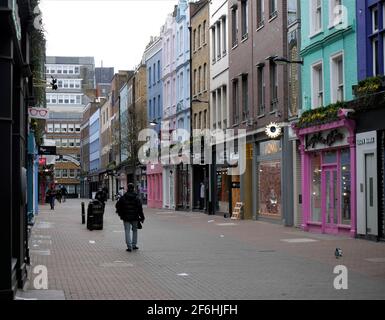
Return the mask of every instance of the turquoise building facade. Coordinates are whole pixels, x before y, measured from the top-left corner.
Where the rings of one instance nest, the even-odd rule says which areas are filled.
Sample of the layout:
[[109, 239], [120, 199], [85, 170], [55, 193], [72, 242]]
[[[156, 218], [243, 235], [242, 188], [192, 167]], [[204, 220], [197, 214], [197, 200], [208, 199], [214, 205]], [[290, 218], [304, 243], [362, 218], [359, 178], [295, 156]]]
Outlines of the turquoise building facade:
[[357, 68], [351, 66], [357, 66], [357, 46], [356, 23], [356, 0], [301, 0], [302, 41], [301, 54], [304, 64], [302, 70], [302, 99], [304, 111], [321, 106], [326, 106], [332, 103], [343, 100], [348, 101], [353, 99], [352, 85], [357, 84], [358, 75]]
[[[321, 117], [327, 118], [325, 110], [306, 113], [315, 119], [319, 117], [318, 124], [310, 119], [308, 125], [296, 127], [296, 132], [299, 139], [299, 151], [301, 162], [301, 173], [299, 181], [301, 182], [301, 226], [304, 231], [331, 234], [349, 235], [354, 238], [357, 232], [356, 181], [356, 161], [355, 122], [347, 117], [345, 112], [338, 112], [337, 118], [323, 122]], [[321, 107], [325, 107], [338, 102], [354, 100], [352, 86], [357, 84], [358, 75], [357, 64], [357, 45], [356, 4], [355, 0], [301, 0], [302, 35], [301, 56], [303, 61], [302, 74], [302, 101], [303, 111], [307, 111]]]

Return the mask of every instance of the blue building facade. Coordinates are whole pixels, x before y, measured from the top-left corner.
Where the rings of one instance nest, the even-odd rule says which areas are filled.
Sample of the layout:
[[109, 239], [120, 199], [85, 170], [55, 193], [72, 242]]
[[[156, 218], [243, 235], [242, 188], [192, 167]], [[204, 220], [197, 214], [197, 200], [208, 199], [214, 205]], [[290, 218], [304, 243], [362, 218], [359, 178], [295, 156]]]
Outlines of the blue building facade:
[[39, 167], [38, 158], [38, 148], [35, 141], [35, 136], [33, 131], [31, 130], [28, 135], [28, 152], [27, 175], [27, 218], [28, 224], [34, 224], [34, 218], [38, 213], [38, 199], [39, 195], [38, 184], [38, 171]]
[[189, 7], [186, 0], [180, 0], [176, 12], [175, 20], [176, 36], [175, 55], [176, 59], [175, 63], [176, 71], [176, 86], [175, 90], [176, 94], [176, 127], [179, 129], [184, 129], [190, 132], [190, 56], [190, 37], [189, 32], [190, 20]]
[[[144, 58], [146, 66], [147, 78], [147, 119], [151, 129], [156, 130], [159, 138], [160, 138], [161, 123], [163, 114], [163, 90], [162, 69], [163, 65], [162, 58], [162, 41], [160, 37], [156, 37], [151, 39], [150, 43], [147, 46], [144, 54]], [[147, 178], [147, 204], [149, 208], [162, 208], [163, 203], [162, 186], [162, 174], [163, 168], [161, 163], [147, 164], [146, 172]]]
[[[119, 120], [120, 124], [121, 132], [125, 132], [126, 130], [121, 129], [127, 124], [128, 118], [128, 85], [126, 84], [121, 88], [120, 92], [119, 111]], [[120, 148], [120, 161], [122, 162], [128, 159], [127, 149], [125, 148]]]
[[162, 44], [160, 38], [156, 38], [147, 46], [145, 54], [145, 60], [147, 71], [147, 111], [148, 123], [153, 122], [158, 124], [153, 127], [159, 134], [160, 130], [160, 123], [162, 118], [163, 110], [163, 92], [162, 69]]
[[90, 122], [89, 127], [90, 125], [89, 134], [90, 140], [89, 144], [90, 148], [89, 152], [90, 156], [90, 173], [92, 173], [97, 172], [100, 168], [100, 109], [98, 109], [90, 118]]
[[369, 77], [385, 74], [385, 63], [384, 59], [385, 55], [385, 40], [384, 36], [385, 26], [385, 3], [380, 0], [356, 0], [357, 10], [357, 37], [358, 59], [358, 80], [363, 80]]

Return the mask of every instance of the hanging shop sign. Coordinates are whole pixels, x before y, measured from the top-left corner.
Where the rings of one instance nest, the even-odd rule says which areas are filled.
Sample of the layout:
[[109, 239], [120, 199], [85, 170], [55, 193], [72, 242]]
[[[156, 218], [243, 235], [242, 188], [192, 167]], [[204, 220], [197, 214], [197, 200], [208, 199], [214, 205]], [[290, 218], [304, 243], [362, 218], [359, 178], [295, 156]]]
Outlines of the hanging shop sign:
[[38, 150], [38, 154], [41, 155], [56, 155], [56, 146], [39, 146]]
[[266, 126], [265, 132], [268, 137], [272, 139], [275, 139], [281, 136], [282, 133], [282, 129], [280, 125], [276, 123], [273, 122]]
[[49, 118], [49, 110], [46, 108], [41, 108], [31, 107], [29, 108], [28, 109], [28, 113], [30, 118], [39, 119], [45, 119], [45, 120]]
[[314, 133], [315, 134], [310, 134], [306, 136], [306, 149], [309, 151], [322, 149], [330, 147], [337, 147], [341, 146], [348, 145], [348, 141], [347, 140], [348, 136], [348, 132], [346, 128], [342, 129], [335, 129], [327, 131]]

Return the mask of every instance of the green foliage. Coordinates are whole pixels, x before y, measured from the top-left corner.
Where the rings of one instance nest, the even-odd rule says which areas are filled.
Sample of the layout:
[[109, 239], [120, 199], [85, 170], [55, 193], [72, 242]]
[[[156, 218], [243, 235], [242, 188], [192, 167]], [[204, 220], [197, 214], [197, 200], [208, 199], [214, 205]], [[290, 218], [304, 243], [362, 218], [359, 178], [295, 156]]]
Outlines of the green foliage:
[[346, 102], [338, 102], [328, 106], [315, 109], [309, 110], [303, 113], [297, 124], [297, 128], [304, 128], [312, 126], [326, 124], [338, 120], [338, 111], [341, 109], [346, 108], [347, 105]]
[[[37, 80], [38, 83], [45, 78], [45, 60], [46, 42], [45, 35], [43, 30], [37, 29], [33, 25], [30, 32], [30, 65], [33, 76], [33, 81]], [[30, 129], [34, 130], [36, 143], [38, 145], [42, 144], [43, 137], [45, 129], [45, 120], [40, 120], [32, 119], [30, 125]], [[38, 86], [33, 86], [33, 95], [35, 99], [35, 106], [40, 107], [46, 107], [46, 91], [44, 87]], [[31, 5], [32, 9], [39, 5], [40, 0], [31, 0]], [[32, 20], [34, 21], [37, 17], [38, 19], [38, 14], [34, 12]]]
[[354, 93], [356, 97], [360, 97], [379, 92], [380, 91], [384, 88], [384, 77], [382, 76], [378, 76], [374, 77], [370, 77], [366, 79], [359, 82], [357, 86], [354, 87]]

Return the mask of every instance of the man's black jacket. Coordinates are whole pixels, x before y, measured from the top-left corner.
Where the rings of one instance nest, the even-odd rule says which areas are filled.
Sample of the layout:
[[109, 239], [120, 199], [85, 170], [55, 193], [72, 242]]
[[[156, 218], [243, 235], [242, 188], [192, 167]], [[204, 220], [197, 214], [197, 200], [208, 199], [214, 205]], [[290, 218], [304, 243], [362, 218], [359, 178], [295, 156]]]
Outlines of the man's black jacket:
[[144, 217], [143, 210], [141, 202], [136, 193], [127, 192], [120, 198], [116, 204], [117, 213], [123, 221], [144, 221]]

